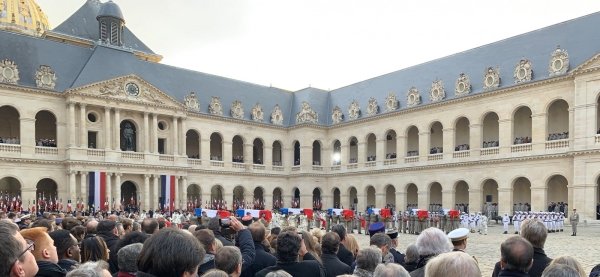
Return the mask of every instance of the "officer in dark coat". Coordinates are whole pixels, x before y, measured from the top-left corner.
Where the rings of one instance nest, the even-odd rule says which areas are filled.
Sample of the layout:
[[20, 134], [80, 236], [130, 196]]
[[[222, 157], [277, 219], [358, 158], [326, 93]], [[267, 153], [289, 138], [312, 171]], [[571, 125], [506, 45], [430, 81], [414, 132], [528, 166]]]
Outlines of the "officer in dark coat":
[[398, 247], [398, 231], [396, 230], [392, 230], [387, 232], [387, 235], [391, 238], [393, 246], [389, 251], [393, 256], [394, 258], [394, 262], [403, 266], [404, 266], [405, 261], [404, 260], [405, 255], [395, 249]]

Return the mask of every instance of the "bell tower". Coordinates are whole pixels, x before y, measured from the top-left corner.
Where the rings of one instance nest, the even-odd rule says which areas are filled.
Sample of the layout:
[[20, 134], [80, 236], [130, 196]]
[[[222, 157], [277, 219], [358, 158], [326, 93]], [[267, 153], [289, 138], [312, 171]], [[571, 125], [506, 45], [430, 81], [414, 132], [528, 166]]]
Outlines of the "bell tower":
[[123, 46], [123, 33], [125, 22], [124, 18], [120, 9], [118, 5], [111, 0], [107, 2], [102, 4], [100, 10], [96, 19], [99, 21], [99, 28], [100, 40], [104, 43], [116, 46]]

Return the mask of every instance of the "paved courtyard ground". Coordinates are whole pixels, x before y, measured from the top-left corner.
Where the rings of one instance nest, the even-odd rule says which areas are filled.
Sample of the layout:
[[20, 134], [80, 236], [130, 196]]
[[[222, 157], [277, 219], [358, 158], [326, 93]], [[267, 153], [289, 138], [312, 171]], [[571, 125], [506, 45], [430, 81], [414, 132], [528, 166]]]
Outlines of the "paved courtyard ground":
[[[544, 249], [547, 255], [552, 258], [562, 255], [569, 255], [574, 257], [581, 263], [587, 274], [595, 265], [600, 263], [600, 225], [594, 225], [587, 227], [582, 227], [580, 223], [577, 237], [571, 237], [571, 227], [567, 225], [563, 232], [549, 234]], [[502, 242], [511, 236], [515, 236], [513, 226], [509, 226], [509, 234], [503, 234], [503, 227], [500, 225], [495, 225], [488, 228], [488, 235], [480, 235], [477, 233], [471, 233], [469, 237], [466, 252], [471, 255], [475, 256], [479, 262], [483, 277], [492, 275], [494, 265], [500, 258], [500, 246]], [[401, 234], [399, 237], [399, 248], [404, 253], [408, 245], [416, 242], [417, 235]], [[369, 236], [363, 235], [358, 235], [355, 231], [354, 235], [357, 239], [361, 248], [369, 246]]]

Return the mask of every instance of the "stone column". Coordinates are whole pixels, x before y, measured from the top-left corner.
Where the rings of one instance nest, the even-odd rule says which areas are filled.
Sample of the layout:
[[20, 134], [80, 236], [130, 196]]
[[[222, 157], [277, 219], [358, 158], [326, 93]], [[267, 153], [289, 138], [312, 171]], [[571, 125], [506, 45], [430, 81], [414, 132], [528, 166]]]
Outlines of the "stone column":
[[121, 151], [120, 138], [120, 108], [115, 108], [114, 111], [114, 137], [114, 150], [117, 151]]
[[[375, 193], [375, 207], [378, 208], [384, 208], [387, 203], [386, 202], [386, 193]], [[347, 207], [346, 205], [345, 207]]]
[[[327, 194], [323, 196], [323, 209], [328, 209], [326, 208], [334, 207], [335, 203], [334, 196], [333, 194]], [[350, 199], [350, 195], [348, 194], [340, 194], [340, 207], [343, 206], [347, 208], [349, 208], [351, 204], [354, 204], [352, 199]], [[363, 203], [358, 203], [361, 204]]]
[[[273, 148], [274, 147], [270, 146], [263, 145], [263, 161], [262, 159], [263, 164], [269, 168], [273, 163], [273, 158], [272, 160], [273, 154]], [[272, 202], [271, 205], [272, 207]]]
[[104, 107], [105, 112], [104, 117], [104, 146], [105, 150], [107, 150], [112, 149], [111, 144], [111, 129], [110, 125], [111, 121], [111, 116], [110, 112], [111, 108], [109, 107]]
[[172, 146], [173, 148], [172, 155], [176, 155], [175, 156], [179, 155], [179, 143], [178, 134], [179, 130], [178, 125], [178, 117], [173, 117], [172, 122], [173, 122], [172, 141], [173, 141]]
[[[541, 181], [534, 181], [531, 185], [531, 210], [534, 211], [547, 211], [548, 204], [549, 202], [547, 199], [547, 189]], [[534, 187], [534, 183], [537, 183]], [[573, 203], [571, 202], [566, 202], [569, 203]]]
[[349, 145], [342, 145], [340, 151], [340, 164], [341, 166], [346, 165], [349, 163], [350, 157], [350, 149]]
[[540, 113], [538, 114], [532, 114], [532, 143], [533, 141], [532, 149], [535, 151], [545, 151], [545, 143], [547, 139], [547, 113]]
[[[472, 211], [478, 211], [484, 212], [482, 211], [483, 205], [483, 199], [482, 190], [480, 189], [470, 188], [468, 189], [469, 197], [469, 205], [470, 209], [477, 209]], [[454, 206], [452, 206], [451, 209], [454, 209]]]
[[[84, 103], [79, 103], [80, 109], [80, 122], [79, 126], [80, 132], [80, 147], [83, 148], [88, 148], [87, 140], [86, 113], [86, 104]], [[94, 146], [97, 147], [97, 146], [98, 145]]]
[[499, 150], [501, 154], [506, 154], [511, 153], [511, 145], [512, 147], [514, 141], [512, 140], [514, 139], [512, 130], [513, 120], [509, 118], [510, 119], [502, 119], [498, 120], [499, 124]]
[[149, 174], [145, 174], [144, 176], [143, 174], [144, 182], [144, 188], [143, 193], [144, 195], [142, 204], [145, 204], [139, 209], [148, 210], [149, 210], [150, 206], [150, 179], [151, 175]]
[[[109, 206], [108, 210], [111, 210], [112, 208], [112, 202], [111, 202], [113, 197], [112, 196], [112, 183], [111, 181], [113, 173], [108, 173], [107, 171], [106, 176], [106, 197], [108, 200]], [[101, 205], [107, 200], [105, 199], [101, 199]]]
[[361, 165], [365, 163], [367, 154], [366, 147], [366, 142], [358, 142], [357, 149], [357, 160], [358, 164], [362, 164]]
[[513, 189], [511, 188], [498, 188], [498, 206], [499, 204], [498, 210], [498, 214], [500, 215], [506, 213], [510, 215], [514, 214], [512, 210], [513, 206], [513, 202], [512, 197]]
[[301, 192], [300, 197], [300, 208], [312, 208], [313, 198], [312, 200], [313, 195], [311, 194], [302, 194]]
[[265, 207], [266, 210], [272, 210], [273, 208], [273, 194], [269, 194], [265, 193], [264, 195]]
[[201, 160], [205, 161], [202, 163], [208, 165], [211, 163], [207, 162], [210, 160], [210, 137], [207, 135], [205, 135], [200, 138], [200, 154]]
[[333, 165], [333, 148], [331, 147], [322, 147], [321, 150], [321, 166], [329, 168], [330, 167]]
[[143, 117], [144, 125], [142, 133], [142, 139], [144, 140], [143, 147], [144, 145], [144, 149], [143, 149], [145, 153], [149, 153], [150, 151], [150, 143], [151, 139], [149, 137], [149, 113], [147, 112], [143, 112]]
[[158, 154], [158, 137], [157, 132], [158, 126], [158, 122], [157, 118], [158, 114], [154, 113], [152, 113], [152, 126], [150, 126], [151, 133], [151, 137], [152, 143], [151, 141], [152, 149], [152, 153]]
[[243, 144], [244, 153], [243, 154], [244, 163], [249, 164], [247, 165], [252, 165], [254, 161], [253, 152], [253, 144], [245, 143], [247, 144]]
[[471, 124], [469, 125], [470, 129], [470, 136], [469, 143], [471, 151], [470, 152], [470, 157], [479, 157], [480, 155], [480, 151], [479, 151], [483, 146], [482, 138], [483, 136], [482, 132], [483, 130], [483, 125], [477, 124]]
[[385, 151], [386, 136], [383, 136], [383, 139], [380, 139], [376, 140], [376, 158], [377, 164], [382, 165], [383, 165], [383, 161], [384, 161], [386, 157], [387, 151]]
[[[153, 179], [153, 191], [154, 195], [150, 202], [151, 203], [150, 207], [157, 207], [152, 209], [156, 209], [160, 208], [159, 203], [159, 199], [160, 195], [159, 192], [159, 188], [160, 184], [159, 183], [160, 175], [152, 175]], [[156, 206], [153, 205], [158, 205]]]
[[[421, 161], [427, 161], [427, 158], [430, 152], [430, 144], [429, 142], [431, 133], [428, 131], [424, 132], [420, 132], [419, 135], [419, 156]], [[419, 202], [419, 206], [421, 206], [421, 202]], [[424, 207], [429, 207], [427, 206], [429, 205], [425, 206]]]
[[181, 135], [180, 140], [179, 140], [181, 145], [179, 149], [180, 149], [180, 153], [182, 157], [183, 156], [187, 157], [187, 133], [186, 118], [181, 117], [181, 123], [180, 127], [181, 131], [180, 133]]
[[455, 190], [442, 190], [442, 207], [444, 208], [453, 209], [455, 204]]
[[67, 103], [68, 111], [69, 111], [68, 116], [69, 142], [68, 146], [71, 148], [76, 146], [76, 141], [75, 143], [76, 138], [75, 129], [75, 103], [73, 102], [69, 102]]
[[[87, 180], [87, 176], [88, 172], [81, 171], [80, 174], [80, 183], [81, 193], [80, 198], [81, 198], [83, 203], [87, 203], [87, 205], [89, 205], [88, 200], [89, 200], [88, 185]], [[75, 203], [76, 205], [76, 200]]]
[[397, 211], [405, 211], [408, 203], [407, 202], [407, 195], [405, 192], [401, 191], [396, 191], [396, 203], [395, 203]]
[[429, 196], [429, 191], [420, 191], [419, 189], [418, 194], [418, 208], [420, 209], [429, 210], [429, 205], [430, 201]]
[[443, 134], [443, 139], [442, 148], [443, 146], [444, 159], [452, 159], [454, 150], [456, 145], [455, 140], [456, 142], [456, 132], [455, 128], [446, 128], [442, 130]]
[[[122, 173], [115, 173], [115, 180], [114, 185], [113, 183], [114, 188], [113, 192], [115, 193], [115, 200], [120, 203], [121, 203], [121, 200], [126, 200], [124, 199], [123, 199], [122, 195], [119, 194], [119, 192], [122, 192], [121, 187], [121, 179]], [[129, 199], [125, 201], [130, 201], [130, 199]], [[119, 206], [118, 204], [117, 207]]]
[[231, 168], [232, 160], [232, 142], [230, 141], [222, 140], [222, 151], [223, 155], [222, 159], [226, 167], [227, 167]]
[[[35, 152], [36, 140], [35, 135], [35, 118], [25, 118], [22, 114], [19, 119], [20, 129], [19, 133], [20, 139], [21, 151], [22, 155], [27, 154], [33, 155]], [[33, 192], [35, 195], [35, 188]]]
[[568, 128], [569, 136], [569, 150], [574, 150], [575, 121], [575, 110], [574, 108], [570, 108], [568, 109], [569, 113], [569, 130]]
[[407, 143], [406, 139], [407, 140], [406, 136], [400, 135], [396, 137], [396, 149], [397, 159], [401, 159], [403, 160], [406, 156], [407, 149], [406, 147]]
[[[76, 197], [77, 199], [76, 193], [77, 189], [76, 178], [77, 171], [72, 170], [68, 170], [67, 173], [69, 179], [68, 192], [69, 198], [66, 200], [71, 200], [71, 201], [76, 203]], [[68, 203], [68, 201], [64, 202], [67, 203]], [[72, 206], [74, 209], [73, 205]], [[66, 205], [65, 208], [67, 207]]]
[[301, 142], [300, 147], [300, 161], [301, 169], [304, 170], [312, 169], [313, 158], [312, 151], [312, 143], [309, 144], [308, 142], [305, 143]]
[[180, 201], [182, 202], [184, 207], [187, 207], [187, 198], [186, 196], [188, 184], [187, 186], [187, 176], [180, 176], [181, 180], [179, 183], [179, 191], [177, 195], [179, 197], [179, 201], [177, 201], [178, 206], [179, 205]]

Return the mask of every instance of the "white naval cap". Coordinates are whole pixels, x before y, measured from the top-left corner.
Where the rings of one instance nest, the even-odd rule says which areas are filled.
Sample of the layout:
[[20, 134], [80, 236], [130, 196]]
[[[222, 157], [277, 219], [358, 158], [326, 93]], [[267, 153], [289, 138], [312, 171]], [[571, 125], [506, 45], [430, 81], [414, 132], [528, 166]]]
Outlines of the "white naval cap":
[[450, 240], [453, 241], [460, 241], [468, 238], [469, 230], [465, 228], [458, 228], [448, 233], [448, 238], [452, 239]]

